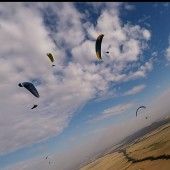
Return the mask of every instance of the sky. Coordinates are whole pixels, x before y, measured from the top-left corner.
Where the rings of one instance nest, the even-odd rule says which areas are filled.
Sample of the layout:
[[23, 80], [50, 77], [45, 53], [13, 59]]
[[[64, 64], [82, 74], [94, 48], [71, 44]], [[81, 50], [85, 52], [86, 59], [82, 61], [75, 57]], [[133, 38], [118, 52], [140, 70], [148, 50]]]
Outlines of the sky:
[[[100, 153], [118, 143], [126, 137], [158, 120], [167, 118], [170, 114], [169, 100], [170, 96], [170, 80], [169, 76], [170, 68], [170, 2], [164, 2], [79, 2], [1, 2], [0, 7], [0, 82], [0, 169], [5, 170], [69, 170], [73, 169], [91, 157]], [[23, 87], [17, 85], [23, 82], [32, 82], [40, 94], [40, 99], [34, 96]], [[96, 58], [95, 44], [96, 40], [99, 34], [104, 34], [101, 47], [102, 62]], [[54, 68], [48, 57], [46, 53], [52, 53], [54, 57]], [[140, 109], [138, 116], [135, 116], [136, 109], [143, 104], [147, 109]], [[38, 108], [30, 109], [34, 104], [38, 104]], [[104, 53], [108, 50], [110, 54]]]

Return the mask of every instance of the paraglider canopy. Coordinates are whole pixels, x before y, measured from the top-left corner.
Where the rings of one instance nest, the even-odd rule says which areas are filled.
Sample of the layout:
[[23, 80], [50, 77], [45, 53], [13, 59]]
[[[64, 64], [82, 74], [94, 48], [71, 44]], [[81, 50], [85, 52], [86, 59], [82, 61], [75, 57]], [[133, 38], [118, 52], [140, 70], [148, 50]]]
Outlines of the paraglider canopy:
[[34, 105], [31, 109], [33, 109], [37, 107], [39, 105], [35, 104]]
[[[51, 53], [47, 53], [47, 55], [53, 64], [54, 61], [54, 58], [52, 54]], [[51, 66], [56, 66], [54, 64]]]
[[96, 47], [95, 45], [96, 49], [96, 55], [99, 60], [102, 60], [101, 53], [101, 46], [102, 40], [104, 36], [104, 34], [100, 34], [97, 38], [96, 43]]
[[39, 98], [40, 97], [38, 92], [34, 85], [32, 83], [28, 82], [21, 82], [23, 83], [19, 83], [18, 86], [20, 87], [24, 87], [34, 95], [34, 96]]
[[137, 118], [138, 110], [141, 108], [145, 108], [146, 110], [146, 107], [145, 106], [141, 106], [137, 108], [136, 112], [136, 116]]

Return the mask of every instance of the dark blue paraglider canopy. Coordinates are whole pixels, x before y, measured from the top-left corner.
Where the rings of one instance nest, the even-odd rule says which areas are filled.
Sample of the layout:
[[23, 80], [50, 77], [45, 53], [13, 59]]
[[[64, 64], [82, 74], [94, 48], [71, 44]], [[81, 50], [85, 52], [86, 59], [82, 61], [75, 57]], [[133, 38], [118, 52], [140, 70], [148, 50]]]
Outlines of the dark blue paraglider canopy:
[[28, 82], [23, 82], [18, 84], [20, 87], [24, 87], [29, 91], [36, 97], [40, 97], [38, 92], [34, 85], [32, 83]]

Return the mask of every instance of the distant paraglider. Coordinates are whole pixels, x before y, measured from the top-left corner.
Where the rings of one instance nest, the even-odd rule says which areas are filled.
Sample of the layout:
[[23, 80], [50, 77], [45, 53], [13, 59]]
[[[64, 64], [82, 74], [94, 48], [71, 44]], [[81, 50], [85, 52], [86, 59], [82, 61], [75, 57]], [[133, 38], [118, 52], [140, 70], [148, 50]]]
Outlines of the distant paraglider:
[[109, 45], [106, 52], [104, 53], [109, 54], [109, 50], [111, 46], [112, 45]]
[[[18, 86], [20, 87], [24, 87], [29, 91], [36, 97], [39, 98], [40, 97], [38, 92], [34, 85], [32, 83], [28, 82], [22, 82], [24, 83], [19, 83]], [[37, 107], [39, 105], [35, 104], [34, 105], [31, 109], [33, 109]]]
[[95, 45], [96, 49], [96, 55], [99, 60], [102, 60], [101, 53], [101, 46], [102, 40], [104, 36], [105, 35], [101, 34], [97, 37], [96, 43], [96, 47]]
[[[54, 62], [54, 58], [52, 54], [51, 53], [47, 53], [47, 55], [51, 61], [53, 63]], [[56, 65], [52, 64], [52, 66], [54, 66]]]
[[34, 104], [34, 106], [30, 109], [33, 109], [37, 107], [39, 105]]
[[[141, 108], [145, 108], [146, 110], [146, 107], [145, 106], [141, 106], [137, 108], [139, 109], [136, 110], [136, 118], [137, 116], [138, 110]], [[146, 119], [147, 119], [147, 118], [146, 117]]]
[[21, 82], [23, 83], [19, 83], [18, 86], [20, 87], [24, 87], [29, 91], [36, 97], [39, 98], [40, 97], [38, 92], [34, 85], [32, 83], [28, 82]]
[[[46, 160], [48, 157], [49, 156], [46, 156]], [[50, 160], [49, 163], [50, 165]]]

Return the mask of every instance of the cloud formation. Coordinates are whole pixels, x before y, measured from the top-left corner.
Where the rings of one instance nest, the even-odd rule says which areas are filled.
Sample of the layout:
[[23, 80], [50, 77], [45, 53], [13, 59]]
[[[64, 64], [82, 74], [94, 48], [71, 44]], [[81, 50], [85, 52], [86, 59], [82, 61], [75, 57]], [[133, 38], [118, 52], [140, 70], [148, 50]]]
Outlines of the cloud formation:
[[132, 95], [137, 93], [143, 90], [146, 86], [144, 85], [140, 85], [135, 87], [134, 87], [130, 90], [124, 93], [125, 97], [127, 95]]
[[124, 104], [120, 104], [112, 107], [105, 110], [98, 116], [93, 119], [88, 121], [88, 123], [92, 123], [96, 121], [100, 121], [102, 120], [110, 117], [113, 116], [124, 113], [125, 112], [126, 112], [134, 106], [134, 103], [132, 102], [131, 102]]
[[[126, 122], [122, 121], [117, 124], [111, 124], [99, 129], [95, 129], [94, 131], [90, 131], [86, 136], [86, 140], [84, 142], [74, 146], [74, 147], [63, 152], [55, 155], [50, 155], [50, 160], [52, 163], [50, 167], [53, 170], [58, 169], [62, 170], [71, 168], [74, 169], [78, 167], [81, 163], [88, 159], [92, 156], [96, 155], [104, 151], [109, 148], [129, 135], [136, 132], [142, 128], [147, 126], [158, 120], [168, 117], [170, 112], [169, 104], [170, 92], [169, 88], [162, 93], [154, 98], [147, 106], [146, 113], [136, 117], [134, 112], [134, 116], [130, 117]], [[36, 159], [27, 161], [1, 169], [4, 170], [16, 170], [20, 169], [27, 170], [31, 169], [34, 170], [40, 170], [48, 166], [48, 162], [45, 161], [45, 158]], [[147, 122], [145, 118], [146, 114], [148, 117]], [[109, 112], [108, 108], [105, 112]], [[100, 142], [104, 139], [105, 142]], [[116, 133], [120, 131], [122, 133]], [[72, 143], [74, 141], [74, 137], [73, 139]], [[116, 139], [115, 137], [116, 134]], [[63, 162], [68, 162], [66, 163]]]
[[[93, 8], [98, 9], [98, 16], [95, 23], [91, 22], [85, 14], [80, 12], [76, 7], [74, 3], [61, 3], [26, 3], [18, 2], [16, 3], [4, 3], [0, 4], [0, 34], [1, 38], [0, 57], [0, 81], [1, 79], [0, 90], [1, 95], [0, 102], [0, 117], [0, 153], [4, 154], [43, 140], [47, 139], [60, 133], [67, 127], [76, 110], [92, 99], [99, 99], [105, 95], [115, 96], [114, 90], [109, 87], [119, 83], [145, 77], [148, 72], [152, 69], [152, 61], [147, 61], [138, 68], [133, 64], [140, 60], [150, 38], [151, 34], [148, 30], [137, 25], [123, 24], [119, 15], [119, 8], [122, 3], [87, 3]], [[27, 91], [23, 88], [18, 87], [18, 82], [29, 81], [34, 82], [41, 96], [38, 100]], [[105, 34], [102, 45], [103, 63], [98, 63], [95, 54], [95, 43], [96, 37], [101, 33]], [[46, 55], [49, 51], [55, 56], [55, 67], [51, 67], [51, 63]], [[38, 107], [34, 110], [30, 110], [33, 103], [37, 103]], [[109, 48], [110, 56], [105, 55], [104, 51]], [[105, 116], [110, 114], [103, 113]]]
[[169, 46], [166, 50], [165, 52], [166, 56], [166, 58], [169, 62], [170, 60], [170, 35], [169, 38]]

